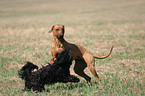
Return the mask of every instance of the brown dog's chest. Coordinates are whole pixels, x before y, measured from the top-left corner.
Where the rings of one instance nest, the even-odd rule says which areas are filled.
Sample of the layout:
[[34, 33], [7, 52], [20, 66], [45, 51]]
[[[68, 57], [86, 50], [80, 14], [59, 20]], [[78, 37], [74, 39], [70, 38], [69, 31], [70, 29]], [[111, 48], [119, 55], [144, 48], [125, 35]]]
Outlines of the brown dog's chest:
[[80, 59], [81, 56], [82, 58], [82, 54], [78, 47], [77, 47], [73, 44], [68, 43], [68, 44], [64, 46], [63, 44], [52, 43], [51, 47], [52, 55], [55, 56], [61, 52], [62, 51], [63, 51], [67, 49], [69, 49], [73, 57], [73, 59]]
[[60, 52], [65, 50], [64, 46], [62, 44], [52, 43], [51, 46], [52, 55], [55, 55], [60, 53]]
[[55, 58], [57, 55], [58, 54], [62, 51], [67, 50], [65, 49], [69, 49], [72, 55], [74, 60], [77, 59], [83, 59], [83, 55], [85, 51], [86, 53], [86, 49], [83, 47], [76, 44], [69, 43], [63, 39], [61, 40], [60, 40], [55, 37], [54, 36], [53, 41], [51, 47], [51, 52], [53, 57]]

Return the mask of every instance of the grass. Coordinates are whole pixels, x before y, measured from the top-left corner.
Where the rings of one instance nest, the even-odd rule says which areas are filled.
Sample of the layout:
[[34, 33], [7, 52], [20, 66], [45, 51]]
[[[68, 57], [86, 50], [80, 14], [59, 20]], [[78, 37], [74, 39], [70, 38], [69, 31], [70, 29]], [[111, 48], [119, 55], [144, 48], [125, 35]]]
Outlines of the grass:
[[[42, 96], [48, 95], [49, 96], [89, 96], [100, 96], [105, 95], [112, 96], [122, 96], [126, 95], [133, 96], [145, 96], [145, 17], [145, 0], [108, 0], [110, 1], [102, 0], [69, 0], [52, 0], [54, 1], [46, 0], [4, 0], [0, 0], [0, 67], [0, 95], [5, 96], [31, 96], [35, 95]], [[67, 41], [81, 45], [88, 49], [92, 53], [96, 55], [106, 55], [113, 44], [115, 46], [112, 54], [109, 58], [102, 60], [96, 60], [95, 67], [102, 81], [100, 84], [96, 83], [96, 80], [87, 68], [86, 68], [85, 72], [93, 79], [91, 84], [86, 83], [84, 79], [78, 76], [82, 81], [78, 83], [65, 83], [67, 84], [60, 83], [54, 84], [56, 85], [45, 86], [46, 89], [47, 90], [41, 93], [23, 92], [22, 90], [24, 87], [24, 82], [18, 77], [17, 73], [20, 68], [24, 65], [26, 61], [30, 61], [35, 63], [40, 67], [50, 61], [51, 57], [50, 47], [52, 39], [52, 34], [49, 34], [48, 32], [54, 24], [64, 24], [66, 30], [65, 37]], [[73, 70], [74, 63], [71, 67], [71, 74], [76, 75]]]

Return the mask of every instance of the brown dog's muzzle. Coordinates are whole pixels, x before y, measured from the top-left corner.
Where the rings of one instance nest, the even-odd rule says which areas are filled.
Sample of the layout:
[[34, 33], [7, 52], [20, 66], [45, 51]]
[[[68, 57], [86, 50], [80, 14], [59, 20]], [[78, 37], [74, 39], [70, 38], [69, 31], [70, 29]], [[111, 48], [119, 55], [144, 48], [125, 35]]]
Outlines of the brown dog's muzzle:
[[58, 35], [57, 36], [58, 39], [61, 39], [65, 36], [63, 35], [65, 34], [61, 33]]

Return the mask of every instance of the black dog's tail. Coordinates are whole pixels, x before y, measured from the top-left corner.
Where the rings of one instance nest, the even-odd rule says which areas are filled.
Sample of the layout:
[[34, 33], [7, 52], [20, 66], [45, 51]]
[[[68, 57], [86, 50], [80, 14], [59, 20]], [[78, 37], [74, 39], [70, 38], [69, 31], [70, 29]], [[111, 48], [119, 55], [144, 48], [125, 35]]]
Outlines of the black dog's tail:
[[39, 69], [37, 68], [39, 67], [30, 62], [26, 62], [28, 63], [24, 65], [18, 72], [19, 77], [25, 80], [29, 78], [30, 75], [31, 77], [31, 72], [35, 69]]

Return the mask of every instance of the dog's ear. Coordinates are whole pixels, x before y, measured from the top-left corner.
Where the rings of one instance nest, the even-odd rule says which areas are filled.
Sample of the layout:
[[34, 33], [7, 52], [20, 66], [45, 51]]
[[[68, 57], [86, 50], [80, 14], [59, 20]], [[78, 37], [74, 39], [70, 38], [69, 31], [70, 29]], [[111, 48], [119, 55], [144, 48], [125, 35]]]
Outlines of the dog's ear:
[[55, 25], [54, 24], [49, 32], [50, 34], [52, 32]]
[[62, 24], [63, 28], [63, 32], [65, 32], [65, 26], [63, 25]]
[[66, 27], [64, 25], [61, 26]]

